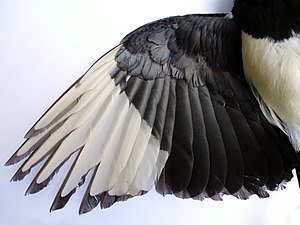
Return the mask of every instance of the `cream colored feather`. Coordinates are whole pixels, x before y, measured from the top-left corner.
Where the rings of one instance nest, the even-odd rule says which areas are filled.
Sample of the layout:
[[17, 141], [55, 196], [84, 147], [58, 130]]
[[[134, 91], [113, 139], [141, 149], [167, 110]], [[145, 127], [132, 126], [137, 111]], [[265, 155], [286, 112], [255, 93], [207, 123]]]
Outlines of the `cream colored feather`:
[[261, 109], [269, 121], [288, 133], [292, 143], [297, 151], [300, 151], [300, 117], [299, 115], [300, 109], [300, 38], [298, 35], [294, 34], [294, 36], [288, 39], [278, 42], [273, 41], [269, 38], [259, 39], [253, 37], [243, 32], [242, 33], [242, 50], [244, 71], [246, 79], [252, 87], [261, 105]]

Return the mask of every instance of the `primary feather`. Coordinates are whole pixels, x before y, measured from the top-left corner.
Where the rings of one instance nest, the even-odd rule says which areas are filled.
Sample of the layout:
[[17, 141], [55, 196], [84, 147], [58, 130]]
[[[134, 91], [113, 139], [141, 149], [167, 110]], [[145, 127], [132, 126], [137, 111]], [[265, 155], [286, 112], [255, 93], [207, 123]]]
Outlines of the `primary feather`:
[[[171, 193], [179, 197], [201, 199], [208, 197], [219, 201], [223, 194], [230, 194], [245, 200], [254, 193], [263, 198], [269, 196], [265, 189], [274, 190], [292, 178], [292, 169], [296, 167], [296, 156], [289, 142], [279, 129], [268, 123], [244, 78], [242, 65], [240, 28], [233, 19], [223, 14], [211, 15], [191, 15], [167, 18], [142, 26], [125, 37], [120, 44], [98, 60], [89, 70], [66, 91], [37, 122], [26, 135], [27, 140], [5, 164], [10, 165], [25, 160], [11, 180], [22, 180], [36, 164], [43, 163], [28, 189], [26, 193], [34, 193], [46, 187], [60, 167], [74, 154], [73, 161], [52, 205], [51, 210], [64, 207], [70, 197], [83, 182], [88, 182], [80, 207], [80, 213], [87, 213], [99, 204], [105, 209], [118, 201], [123, 201], [134, 196], [145, 194], [155, 185], [158, 192], [164, 195]], [[91, 173], [90, 180], [85, 180], [87, 173]]]

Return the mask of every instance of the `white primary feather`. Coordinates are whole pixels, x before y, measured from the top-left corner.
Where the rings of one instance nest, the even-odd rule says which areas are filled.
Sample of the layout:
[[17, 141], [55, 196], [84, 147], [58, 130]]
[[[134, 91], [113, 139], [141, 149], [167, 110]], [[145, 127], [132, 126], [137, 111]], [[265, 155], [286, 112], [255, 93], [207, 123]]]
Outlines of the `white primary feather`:
[[34, 179], [38, 185], [48, 180], [56, 171], [74, 152], [78, 151], [77, 156], [60, 190], [60, 197], [65, 197], [73, 191], [91, 169], [96, 168], [93, 178], [90, 182], [89, 195], [94, 196], [105, 192], [117, 196], [130, 195], [134, 196], [141, 192], [150, 190], [158, 179], [169, 155], [167, 151], [160, 150], [160, 142], [152, 133], [152, 128], [142, 117], [138, 109], [129, 100], [125, 92], [115, 85], [115, 80], [111, 78], [111, 72], [117, 68], [115, 57], [120, 47], [118, 46], [96, 62], [40, 119], [27, 134], [28, 141], [17, 151], [17, 157], [27, 153], [35, 145], [43, 140], [43, 144], [36, 149], [22, 167], [22, 172], [29, 170], [47, 155], [52, 153]]
[[[52, 171], [68, 156], [73, 152], [85, 144], [86, 139], [89, 135], [92, 126], [94, 126], [102, 115], [101, 112], [105, 110], [105, 104], [104, 103], [107, 98], [108, 94], [111, 92], [111, 88], [115, 88], [113, 82], [111, 81], [112, 84], [105, 89], [108, 89], [104, 95], [102, 90], [96, 95], [94, 99], [89, 99], [88, 98], [89, 102], [83, 101], [86, 106], [82, 109], [71, 114], [64, 124], [49, 137], [46, 141], [33, 155], [28, 162], [24, 165], [23, 171], [29, 168], [37, 161], [64, 136], [68, 135], [57, 150], [55, 155], [48, 166], [47, 165], [48, 175]], [[38, 181], [41, 182], [48, 177], [42, 173], [39, 177]], [[44, 134], [42, 133], [37, 136], [38, 138]], [[55, 163], [55, 165], [51, 168], [51, 164]], [[69, 136], [68, 134], [72, 131], [73, 131]], [[37, 140], [36, 136], [33, 138]], [[20, 151], [22, 154], [22, 149]], [[24, 146], [24, 148], [28, 146]]]
[[107, 96], [108, 98], [108, 104], [101, 106], [104, 108], [104, 112], [100, 112], [102, 117], [98, 117], [97, 120], [90, 124], [87, 124], [89, 133], [85, 142], [83, 149], [82, 149], [70, 176], [66, 185], [62, 192], [62, 196], [66, 195], [79, 183], [81, 179], [88, 171], [99, 163], [102, 159], [103, 150], [107, 140], [109, 136], [114, 130], [115, 123], [119, 113], [119, 109], [124, 105], [117, 96], [119, 92], [119, 88], [115, 87], [111, 94]]
[[[80, 80], [76, 85], [75, 85], [56, 102], [47, 112], [35, 125], [33, 129], [37, 130], [41, 129], [41, 132], [29, 138], [25, 144], [17, 151], [17, 156], [22, 155], [27, 152], [30, 147], [38, 141], [41, 137], [45, 135], [46, 131], [53, 127], [60, 122], [84, 108], [89, 104], [93, 104], [93, 100], [101, 93], [106, 90], [109, 83], [113, 84], [112, 83], [110, 77], [105, 70], [110, 71], [116, 64], [109, 63], [109, 59], [112, 60], [116, 51], [120, 48], [118, 47], [104, 57], [97, 61], [86, 73]], [[76, 101], [76, 105], [59, 119], [53, 122], [54, 118], [55, 118], [64, 111], [64, 109], [74, 101]], [[94, 90], [90, 90], [96, 87], [96, 91]], [[94, 79], [98, 78], [98, 80]]]
[[100, 194], [101, 192], [109, 190], [115, 183], [119, 177], [122, 171], [126, 165], [127, 161], [130, 156], [133, 146], [137, 136], [141, 121], [141, 118], [138, 112], [134, 106], [130, 106], [124, 115], [124, 119], [120, 120], [120, 122], [117, 126], [117, 132], [113, 133], [110, 140], [108, 141], [106, 146], [107, 150], [105, 150], [103, 156], [103, 160], [100, 164], [96, 173], [91, 189], [90, 194], [95, 195]]
[[[46, 179], [57, 166], [61, 163], [73, 152], [84, 146], [88, 138], [91, 133], [91, 129], [97, 124], [97, 122], [101, 117], [101, 112], [106, 108], [103, 108], [103, 100], [101, 101], [94, 101], [94, 107], [88, 107], [83, 110], [79, 113], [72, 115], [67, 122], [70, 120], [74, 122], [73, 130], [64, 140], [60, 146], [47, 166], [39, 176], [37, 182], [41, 182]], [[61, 129], [62, 129], [66, 132], [65, 124]]]
[[[110, 78], [107, 73], [111, 71], [115, 65], [114, 63], [111, 63], [120, 47], [120, 45], [109, 52], [103, 57], [98, 60], [83, 76], [69, 91], [65, 93], [63, 97], [55, 104], [49, 110], [37, 123], [34, 128], [37, 130], [47, 127], [56, 116], [65, 109], [66, 106], [70, 105], [73, 101], [78, 100], [80, 101], [80, 96], [84, 93], [86, 93], [95, 88], [102, 90], [107, 84], [108, 78]], [[74, 109], [63, 115], [64, 116], [60, 121], [67, 117], [72, 113], [76, 112], [76, 110], [80, 110], [80, 107], [84, 107], [85, 105], [78, 104], [76, 103], [76, 107], [72, 108]], [[89, 101], [81, 101], [84, 103], [89, 103]]]
[[129, 188], [131, 183], [134, 178], [137, 171], [138, 167], [141, 162], [146, 150], [151, 134], [151, 130], [152, 130], [149, 126], [146, 121], [142, 121], [141, 125], [140, 126], [139, 132], [136, 139], [129, 158], [127, 162], [126, 166], [121, 173], [117, 183], [114, 186], [109, 192], [110, 195], [115, 195], [119, 196], [124, 194], [129, 193]]
[[133, 181], [132, 181], [128, 192], [129, 192], [130, 195], [134, 195], [138, 193], [140, 189], [146, 191], [150, 190], [158, 179], [165, 165], [169, 155], [170, 154], [166, 151], [159, 149], [159, 143], [157, 139], [153, 136], [151, 136], [149, 140], [145, 154], [140, 164], [136, 174]]
[[154, 168], [156, 165], [156, 161], [158, 156], [159, 150], [159, 145], [158, 148], [150, 148], [150, 144], [148, 146], [138, 168], [134, 178], [133, 179], [130, 185], [129, 190], [129, 195], [133, 195], [137, 194], [140, 190], [144, 190], [146, 191], [151, 189], [153, 185], [152, 181], [156, 181], [156, 178], [152, 175], [154, 175]]
[[300, 151], [300, 115], [299, 117], [300, 106], [300, 40], [298, 35], [294, 34], [294, 36], [285, 40], [277, 42], [269, 38], [257, 39], [243, 32], [242, 35], [242, 48], [244, 72], [247, 80], [254, 90], [261, 105], [262, 110], [269, 121], [287, 132], [294, 146], [296, 151]]

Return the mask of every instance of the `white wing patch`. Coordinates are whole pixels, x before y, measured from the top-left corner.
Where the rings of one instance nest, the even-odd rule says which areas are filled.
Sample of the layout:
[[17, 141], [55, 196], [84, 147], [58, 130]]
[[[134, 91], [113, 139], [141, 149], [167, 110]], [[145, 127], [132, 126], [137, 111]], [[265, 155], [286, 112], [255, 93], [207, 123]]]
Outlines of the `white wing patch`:
[[[29, 152], [32, 146], [38, 146], [20, 169], [24, 173], [40, 162], [47, 155], [51, 155], [36, 176], [35, 181], [37, 185], [46, 181], [74, 152], [78, 151], [78, 156], [60, 190], [60, 196], [64, 197], [71, 193], [78, 185], [82, 179], [91, 169], [96, 168], [95, 175], [90, 185], [90, 196], [95, 196], [107, 191], [111, 195], [121, 196], [126, 195], [134, 196], [141, 192], [150, 190], [158, 179], [168, 157], [168, 153], [160, 150], [160, 142], [153, 136], [151, 127], [142, 119], [138, 110], [130, 103], [126, 93], [121, 91], [109, 74], [117, 66], [114, 58], [120, 46], [111, 51], [93, 65], [80, 80], [67, 91], [46, 113], [27, 134], [28, 141], [15, 153], [19, 157]], [[39, 146], [40, 139], [44, 142]]]

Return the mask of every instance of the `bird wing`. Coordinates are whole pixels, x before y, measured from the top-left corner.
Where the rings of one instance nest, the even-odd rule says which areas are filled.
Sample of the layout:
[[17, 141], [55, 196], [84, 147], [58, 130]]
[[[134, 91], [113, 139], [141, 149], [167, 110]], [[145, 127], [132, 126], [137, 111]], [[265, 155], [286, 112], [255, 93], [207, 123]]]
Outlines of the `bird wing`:
[[[7, 162], [7, 166], [23, 160], [22, 164], [11, 180], [21, 180], [38, 164], [42, 165], [33, 179], [26, 193], [35, 193], [47, 186], [49, 182], [67, 160], [71, 161], [70, 167], [51, 206], [51, 210], [62, 208], [80, 185], [88, 183], [80, 207], [79, 213], [87, 213], [100, 203], [102, 208], [108, 207], [115, 203], [147, 192], [155, 185], [158, 192], [164, 195], [171, 193], [183, 198], [189, 197], [199, 199], [207, 197], [220, 200], [222, 194], [230, 194], [243, 199], [253, 194], [263, 197], [269, 196], [265, 189], [274, 190], [280, 184], [291, 179], [295, 154], [285, 135], [277, 128], [269, 124], [263, 116], [255, 99], [243, 76], [240, 30], [233, 19], [221, 14], [210, 15], [190, 15], [166, 18], [142, 26], [125, 37], [120, 44], [103, 56], [56, 101], [26, 134], [24, 143]], [[90, 178], [86, 179], [88, 173]]]

